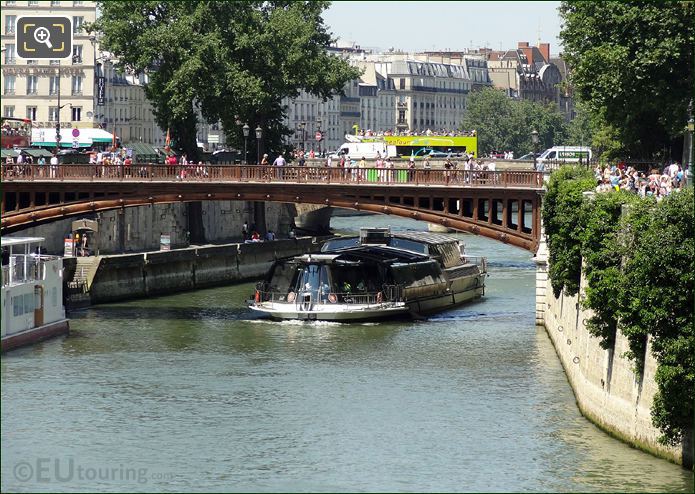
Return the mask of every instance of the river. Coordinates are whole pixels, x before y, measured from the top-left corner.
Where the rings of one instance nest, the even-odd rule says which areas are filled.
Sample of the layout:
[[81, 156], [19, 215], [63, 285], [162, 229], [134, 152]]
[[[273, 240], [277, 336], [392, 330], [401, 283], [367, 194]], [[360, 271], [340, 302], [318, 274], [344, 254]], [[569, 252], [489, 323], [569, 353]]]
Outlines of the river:
[[[629, 447], [603, 433], [580, 415], [565, 375], [544, 329], [534, 325], [534, 265], [528, 252], [487, 239], [465, 235], [467, 253], [488, 255], [490, 274], [484, 299], [423, 321], [370, 324], [278, 323], [254, 319], [243, 303], [252, 292], [252, 283], [95, 307], [72, 315], [70, 337], [52, 340], [2, 356], [1, 488], [3, 492], [231, 491], [693, 491], [693, 473]], [[425, 224], [387, 216], [333, 218], [333, 228], [352, 232], [363, 225], [422, 230]]]

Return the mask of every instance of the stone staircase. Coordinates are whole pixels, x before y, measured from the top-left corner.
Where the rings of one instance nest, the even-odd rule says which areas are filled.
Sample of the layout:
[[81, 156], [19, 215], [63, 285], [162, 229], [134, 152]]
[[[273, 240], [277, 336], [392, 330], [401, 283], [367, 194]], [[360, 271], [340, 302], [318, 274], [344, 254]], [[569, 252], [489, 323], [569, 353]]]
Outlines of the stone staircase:
[[72, 279], [67, 283], [66, 304], [68, 308], [78, 308], [90, 305], [90, 296], [89, 291], [91, 284], [98, 269], [100, 261], [100, 257], [96, 256], [88, 257], [76, 257], [76, 268]]

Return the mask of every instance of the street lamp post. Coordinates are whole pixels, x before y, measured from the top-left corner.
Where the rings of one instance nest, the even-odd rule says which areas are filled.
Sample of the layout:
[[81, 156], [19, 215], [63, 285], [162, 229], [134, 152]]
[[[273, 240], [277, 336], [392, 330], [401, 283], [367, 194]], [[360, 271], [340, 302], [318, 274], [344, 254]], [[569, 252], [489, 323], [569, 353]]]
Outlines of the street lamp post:
[[531, 137], [533, 145], [533, 153], [534, 171], [538, 171], [537, 168], [537, 155], [536, 157], [539, 140], [539, 136], [538, 131], [534, 129], [531, 133]]
[[302, 152], [304, 153], [306, 152], [305, 141], [305, 132], [306, 122], [301, 122], [299, 125], [301, 132]]
[[247, 143], [250, 131], [250, 128], [247, 123], [244, 123], [242, 130], [244, 138], [244, 165], [247, 165]]
[[[317, 128], [317, 133], [320, 134], [321, 134], [321, 128], [322, 120], [321, 118], [317, 118], [316, 120]], [[318, 151], [320, 157], [321, 155], [321, 140], [318, 140]]]
[[255, 130], [255, 133], [257, 141], [257, 164], [259, 164], [260, 166], [261, 160], [261, 141], [263, 134], [263, 129], [262, 129], [259, 124]]

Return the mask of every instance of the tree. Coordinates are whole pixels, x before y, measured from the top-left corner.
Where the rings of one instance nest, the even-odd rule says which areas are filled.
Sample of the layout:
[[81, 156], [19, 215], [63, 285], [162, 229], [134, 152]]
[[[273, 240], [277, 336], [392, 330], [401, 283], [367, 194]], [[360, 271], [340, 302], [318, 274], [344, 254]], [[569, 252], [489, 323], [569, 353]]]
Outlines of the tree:
[[695, 43], [695, 32], [693, 21], [695, 10], [692, 2], [638, 1], [621, 2], [615, 1], [601, 2], [563, 1], [559, 10], [564, 23], [560, 36], [565, 49], [563, 56], [572, 68], [571, 79], [575, 93], [597, 119], [604, 121], [607, 126], [604, 137], [615, 131], [629, 153], [636, 157], [648, 158], [655, 157], [666, 145], [678, 150], [686, 119], [686, 108], [692, 95], [693, 79], [693, 47]]
[[238, 143], [243, 138], [235, 122], [238, 118], [252, 126], [260, 125], [263, 129], [263, 142], [269, 149], [279, 149], [283, 137], [291, 132], [283, 125], [284, 110], [280, 100], [298, 96], [302, 90], [326, 99], [341, 91], [347, 82], [359, 76], [360, 72], [342, 59], [327, 52], [331, 37], [320, 15], [329, 6], [328, 2], [259, 1], [243, 2], [219, 1], [187, 2], [136, 1], [112, 2], [103, 1], [98, 3], [102, 16], [86, 29], [102, 34], [101, 45], [116, 56], [120, 67], [136, 73], [147, 72], [149, 80], [145, 91], [154, 108], [155, 117], [161, 128], [171, 128], [172, 135], [181, 148], [193, 157], [197, 152], [195, 106], [208, 121], [221, 121], [229, 141]]
[[462, 128], [477, 130], [479, 154], [487, 154], [494, 150], [506, 151], [511, 150], [518, 156], [528, 153], [533, 149], [531, 132], [534, 128], [539, 132], [540, 145], [542, 149], [562, 143], [566, 132], [564, 120], [556, 104], [545, 104], [523, 100], [512, 100], [498, 89], [487, 88], [470, 94], [467, 103], [467, 111], [462, 122]]

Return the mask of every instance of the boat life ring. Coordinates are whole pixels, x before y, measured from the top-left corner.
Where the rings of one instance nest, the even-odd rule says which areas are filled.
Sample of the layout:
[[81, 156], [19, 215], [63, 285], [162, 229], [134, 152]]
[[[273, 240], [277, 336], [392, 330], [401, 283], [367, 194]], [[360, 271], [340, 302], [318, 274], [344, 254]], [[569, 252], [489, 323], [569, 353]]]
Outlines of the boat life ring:
[[295, 301], [296, 297], [296, 296], [295, 292], [291, 291], [290, 291], [287, 296], [287, 301], [290, 302], [290, 303]]
[[337, 298], [336, 294], [332, 293], [331, 292], [328, 296], [328, 301], [331, 303], [335, 303], [337, 302]]
[[260, 292], [257, 290], [256, 289], [254, 299], [255, 303], [259, 303], [260, 301]]
[[383, 294], [381, 291], [376, 294], [376, 302], [378, 303], [382, 303], [383, 301]]

